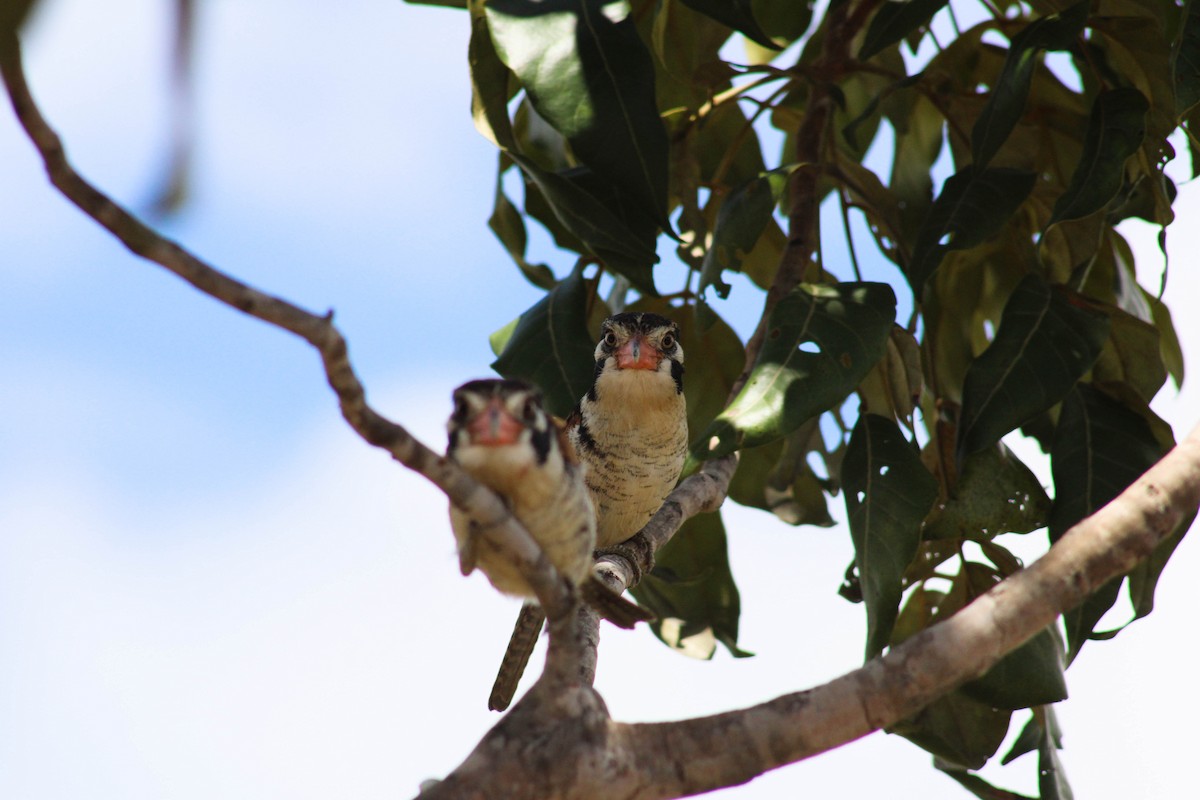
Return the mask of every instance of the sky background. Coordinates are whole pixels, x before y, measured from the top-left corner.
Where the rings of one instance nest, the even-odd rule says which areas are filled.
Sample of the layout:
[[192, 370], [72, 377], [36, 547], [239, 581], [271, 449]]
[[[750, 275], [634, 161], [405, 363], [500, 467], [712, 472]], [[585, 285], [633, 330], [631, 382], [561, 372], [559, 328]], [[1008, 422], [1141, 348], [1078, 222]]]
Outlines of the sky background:
[[[484, 703], [517, 610], [480, 576], [460, 577], [442, 495], [359, 440], [342, 421], [315, 354], [304, 342], [223, 307], [129, 252], [53, 192], [6, 104], [0, 112], [0, 686], [0, 798], [402, 798], [456, 766], [497, 718]], [[496, 152], [470, 125], [466, 14], [384, 0], [347, 0], [340, 4], [275, 0], [209, 0], [200, 4], [196, 157], [189, 205], [160, 229], [215, 266], [317, 312], [332, 308], [374, 405], [440, 449], [452, 386], [490, 371], [487, 335], [538, 299], [486, 228]], [[604, 630], [597, 686], [618, 720], [663, 720], [728, 710], [824, 682], [860, 664], [865, 616], [834, 593], [853, 552], [846, 529], [790, 528], [757, 511], [727, 506], [732, 567], [743, 593], [741, 644], [757, 657], [697, 662], [670, 652], [645, 631]], [[1080, 798], [1177, 797], [1194, 784], [1195, 613], [1200, 604], [1200, 553], [1186, 539], [1159, 583], [1157, 611], [1109, 642], [1090, 643], [1067, 675], [1072, 698], [1060, 705], [1066, 769]], [[44, 0], [26, 35], [26, 66], [35, 95], [81, 173], [135, 212], [145, 214], [167, 158], [169, 2]], [[797, 796], [964, 798], [966, 793], [930, 767], [931, 757], [899, 737], [877, 735], [716, 795], [733, 799]], [[1200, 292], [1191, 256], [1200, 246], [1200, 194], [1184, 185], [1168, 240], [1173, 259], [1167, 292], [1193, 376], [1200, 374], [1200, 320], [1187, 306]], [[1165, 389], [1155, 406], [1182, 437], [1200, 418], [1195, 384]], [[1150, 226], [1128, 226], [1148, 286], [1157, 286], [1162, 264]], [[720, 311], [745, 333], [761, 297], [739, 282]], [[1035, 765], [1030, 756], [983, 774], [1013, 789], [1032, 791]], [[1044, 476], [1046, 465], [1026, 448], [1021, 451]]]

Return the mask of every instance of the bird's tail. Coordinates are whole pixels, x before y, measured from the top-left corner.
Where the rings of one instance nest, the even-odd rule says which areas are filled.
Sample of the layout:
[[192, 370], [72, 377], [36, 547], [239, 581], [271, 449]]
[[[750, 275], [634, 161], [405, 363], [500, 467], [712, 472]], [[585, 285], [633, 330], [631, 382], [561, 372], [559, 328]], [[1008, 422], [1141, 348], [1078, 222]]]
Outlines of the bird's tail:
[[510, 705], [543, 626], [545, 616], [540, 606], [527, 602], [522, 607], [489, 697], [488, 710], [503, 711]]
[[597, 611], [599, 615], [621, 628], [633, 628], [637, 622], [654, 620], [655, 614], [626, 599], [609, 589], [603, 582], [593, 575], [581, 587], [584, 600]]

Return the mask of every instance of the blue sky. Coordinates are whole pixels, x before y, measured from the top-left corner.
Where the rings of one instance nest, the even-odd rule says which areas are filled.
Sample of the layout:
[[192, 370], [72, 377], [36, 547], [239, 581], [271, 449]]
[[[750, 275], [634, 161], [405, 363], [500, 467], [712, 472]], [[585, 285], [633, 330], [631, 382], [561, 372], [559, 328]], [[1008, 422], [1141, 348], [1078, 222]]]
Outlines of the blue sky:
[[[402, 797], [457, 764], [496, 717], [483, 709], [516, 610], [478, 577], [460, 578], [442, 497], [431, 487], [359, 441], [341, 421], [314, 354], [304, 343], [210, 301], [153, 265], [138, 260], [54, 193], [6, 107], [0, 114], [0, 370], [0, 796], [8, 798]], [[218, 0], [202, 4], [198, 74], [198, 146], [189, 207], [162, 229], [201, 257], [248, 282], [318, 311], [333, 308], [374, 404], [439, 448], [451, 387], [488, 371], [487, 335], [537, 299], [486, 228], [496, 153], [470, 123], [465, 14], [384, 0], [350, 0], [342, 4]], [[860, 611], [833, 594], [852, 552], [845, 529], [791, 529], [758, 512], [730, 509], [731, 557], [743, 594], [742, 642], [755, 659], [694, 662], [670, 653], [644, 632], [605, 631], [597, 685], [620, 720], [659, 720], [726, 710], [824, 681], [858, 665], [865, 622]], [[27, 69], [36, 95], [80, 171], [121, 202], [143, 212], [166, 156], [167, 5], [149, 0], [45, 0], [27, 35]], [[1073, 698], [1062, 705], [1066, 767], [1081, 798], [1177, 796], [1190, 781], [1190, 709], [1200, 708], [1188, 631], [1199, 599], [1195, 542], [1186, 541], [1160, 584], [1159, 610], [1111, 642], [1090, 644], [1067, 675]], [[930, 768], [928, 756], [900, 739], [878, 735], [719, 796], [760, 799], [801, 792], [870, 798], [901, 781], [907, 796], [962, 798], [965, 793]], [[1200, 346], [1200, 324], [1182, 310], [1199, 288], [1186, 256], [1195, 250], [1198, 197], [1186, 186], [1169, 239], [1174, 258], [1168, 295], [1186, 345]], [[1181, 397], [1168, 389], [1157, 406], [1182, 436], [1200, 416], [1190, 383]], [[743, 330], [758, 296], [736, 287], [729, 314]], [[990, 776], [1027, 791], [1034, 766], [1023, 761]], [[1150, 275], [1157, 276], [1152, 229], [1130, 229]]]

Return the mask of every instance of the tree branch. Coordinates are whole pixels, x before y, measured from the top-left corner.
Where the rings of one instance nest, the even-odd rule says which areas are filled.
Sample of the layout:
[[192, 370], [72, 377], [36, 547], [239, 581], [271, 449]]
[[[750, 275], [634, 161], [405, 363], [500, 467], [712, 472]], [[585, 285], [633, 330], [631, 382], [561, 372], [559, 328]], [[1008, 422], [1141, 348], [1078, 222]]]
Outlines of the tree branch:
[[80, 176], [69, 163], [61, 140], [42, 115], [31, 94], [22, 65], [19, 41], [10, 36], [0, 43], [0, 72], [17, 118], [43, 160], [50, 182], [69, 200], [123, 243], [131, 252], [161, 266], [209, 296], [237, 310], [301, 337], [319, 352], [328, 383], [338, 397], [341, 413], [353, 430], [367, 442], [388, 452], [400, 463], [431, 481], [454, 503], [480, 521], [482, 535], [523, 572], [550, 618], [570, 616], [577, 601], [568, 583], [561, 578], [534, 541], [495, 494], [472, 479], [460, 467], [429, 449], [401, 426], [383, 417], [366, 402], [365, 391], [349, 360], [347, 343], [332, 321], [332, 312], [319, 316], [282, 299], [257, 290], [220, 271], [151, 229]]
[[[921, 632], [860, 668], [814, 689], [783, 696], [749, 708], [671, 723], [598, 725], [599, 698], [577, 689], [553, 701], [538, 697], [540, 716], [522, 715], [514, 727], [497, 726], [458, 770], [422, 797], [437, 798], [584, 798], [619, 797], [634, 800], [681, 797], [744, 783], [769, 770], [813, 756], [900, 722], [961, 684], [977, 677], [1112, 578], [1128, 572], [1200, 505], [1200, 425], [1188, 437], [1115, 500], [1068, 531], [1041, 559], [1005, 580], [948, 619]], [[559, 737], [567, 734], [556, 713], [580, 713], [580, 728], [569, 732], [573, 746]], [[553, 752], [540, 752], [538, 745], [552, 740]], [[503, 792], [490, 793], [490, 786], [503, 786]]]

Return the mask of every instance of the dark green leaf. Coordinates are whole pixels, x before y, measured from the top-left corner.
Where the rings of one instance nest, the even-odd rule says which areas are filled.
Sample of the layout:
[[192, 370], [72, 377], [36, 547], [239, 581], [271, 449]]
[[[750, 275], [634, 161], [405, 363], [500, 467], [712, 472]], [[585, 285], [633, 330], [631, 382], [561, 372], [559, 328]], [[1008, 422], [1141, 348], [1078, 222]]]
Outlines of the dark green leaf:
[[903, 574], [916, 554], [921, 535], [921, 523], [937, 496], [937, 480], [925, 469], [915, 448], [907, 441], [894, 421], [874, 414], [863, 414], [856, 425], [842, 466], [841, 477], [862, 592], [866, 605], [868, 625], [866, 661], [880, 654], [891, 638], [901, 599]]
[[1151, 613], [1154, 607], [1154, 594], [1158, 580], [1170, 557], [1195, 520], [1196, 515], [1194, 511], [1184, 519], [1174, 533], [1159, 543], [1148, 557], [1139, 563], [1129, 574], [1128, 591], [1135, 615], [1133, 619], [1139, 619]]
[[890, 732], [898, 733], [929, 752], [960, 769], [980, 769], [1004, 741], [1012, 711], [994, 708], [968, 697], [960, 691], [955, 691], [940, 698], [910, 719], [896, 725]]
[[947, 0], [912, 0], [904, 3], [882, 3], [871, 21], [858, 54], [858, 58], [865, 61], [885, 48], [905, 38], [908, 34], [927, 23], [937, 11], [947, 4]]
[[776, 50], [780, 49], [761, 28], [753, 13], [751, 0], [682, 0], [684, 5], [738, 31], [761, 46]]
[[536, 384], [543, 390], [548, 410], [553, 414], [565, 417], [588, 389], [592, 381], [594, 343], [587, 327], [589, 298], [594, 295], [594, 287], [582, 275], [582, 269], [578, 269], [547, 293], [545, 297], [521, 315], [499, 358], [490, 366], [505, 378], [520, 378]]
[[[1064, 399], [1051, 453], [1051, 463], [1056, 495], [1049, 528], [1051, 542], [1057, 541], [1070, 527], [1099, 509], [1121, 493], [1162, 456], [1164, 448], [1156, 438], [1147, 419], [1110, 396], [1086, 384], [1078, 384]], [[1117, 577], [1104, 585], [1078, 607], [1064, 614], [1068, 643], [1068, 661], [1073, 660], [1086, 640], [1095, 637], [1094, 627], [1117, 599], [1123, 577]]]
[[522, 216], [503, 191], [502, 178], [504, 166], [504, 157], [502, 153], [500, 170], [498, 170], [493, 211], [488, 220], [488, 226], [502, 243], [527, 280], [540, 288], [549, 289], [553, 287], [555, 280], [553, 273], [545, 264], [532, 264], [526, 260], [527, 233]]
[[957, 452], [960, 461], [967, 455], [993, 445], [1004, 435], [1060, 401], [1097, 359], [1110, 328], [1107, 316], [1062, 290], [1054, 289], [1032, 272], [1021, 281], [1007, 302], [992, 344], [970, 365], [964, 381], [962, 409], [959, 422]]
[[653, 241], [637, 235], [615, 216], [608, 206], [568, 178], [542, 169], [528, 159], [515, 153], [509, 154], [548, 200], [555, 214], [570, 233], [584, 242], [592, 252], [608, 266], [627, 277], [638, 290], [651, 295], [657, 294], [653, 282], [653, 264], [659, 260], [653, 248]]
[[1002, 443], [967, 456], [953, 496], [938, 510], [932, 514], [925, 527], [924, 539], [974, 539], [987, 538], [1003, 533], [1028, 533], [1046, 525], [1052, 503], [1037, 477]]
[[1194, 13], [1193, 3], [1189, 2], [1183, 6], [1183, 18], [1178, 38], [1172, 52], [1172, 70], [1174, 78], [1175, 112], [1178, 117], [1182, 117], [1200, 102], [1200, 14]]
[[1026, 171], [1004, 168], [976, 169], [969, 165], [945, 181], [942, 189], [917, 237], [907, 272], [910, 284], [919, 298], [926, 281], [938, 267], [947, 252], [973, 247], [999, 231], [1009, 220], [1034, 187], [1035, 175]]
[[935, 758], [935, 767], [954, 780], [973, 795], [981, 800], [1036, 800], [1029, 797], [995, 787], [977, 775], [965, 770]]
[[670, 647], [692, 657], [711, 658], [717, 642], [723, 643], [734, 657], [752, 655], [737, 647], [740, 601], [728, 562], [726, 534], [719, 512], [698, 514], [685, 523], [668, 544], [656, 554], [656, 570], [630, 591], [640, 603], [659, 617], [651, 626], [656, 635]]
[[0, 6], [0, 57], [8, 57], [8, 51], [29, 13], [36, 4], [37, 0], [5, 0]]
[[666, 214], [668, 140], [655, 104], [655, 64], [638, 34], [627, 3], [596, 0], [489, 0], [485, 8], [496, 50], [503, 62], [517, 75], [539, 114], [568, 139], [577, 158], [620, 189], [639, 214], [670, 230]]
[[812, 417], [842, 401], [884, 355], [895, 312], [895, 295], [888, 285], [863, 282], [831, 286], [801, 285], [781, 299], [770, 315], [766, 339], [744, 388], [728, 407], [699, 438], [693, 437], [693, 454], [698, 460], [718, 457], [740, 448], [760, 445], [791, 432]]
[[1006, 60], [986, 105], [977, 120], [972, 132], [972, 156], [974, 165], [980, 169], [986, 166], [1007, 138], [1022, 115], [1029, 93], [1031, 81], [1041, 50], [1067, 50], [1076, 40], [1087, 18], [1090, 0], [1083, 0], [1059, 12], [1033, 21], [1012, 39]]
[[1038, 709], [1033, 709], [1029, 720], [1022, 729], [1009, 751], [1005, 755], [1001, 761], [1001, 765], [1006, 765], [1023, 755], [1036, 750], [1044, 734]]
[[1159, 333], [1156, 327], [1116, 307], [1107, 307], [1107, 312], [1111, 322], [1110, 334], [1093, 369], [1093, 379], [1097, 382], [1122, 382], [1129, 386], [1146, 402], [1150, 402], [1166, 381], [1167, 369], [1162, 358]]
[[808, 28], [812, 19], [813, 3], [793, 0], [752, 0], [753, 13], [762, 28], [773, 40], [790, 44], [800, 38]]
[[743, 260], [753, 248], [771, 220], [773, 211], [795, 167], [791, 165], [769, 171], [741, 186], [726, 199], [718, 212], [711, 244], [704, 258], [697, 294], [703, 296], [707, 286], [712, 286], [720, 297], [727, 297], [730, 287], [721, 280], [722, 272], [727, 269], [740, 272]]
[[472, 88], [472, 114], [475, 126], [480, 133], [502, 149], [515, 150], [515, 142], [507, 107], [510, 94], [511, 73], [500, 59], [493, 44], [487, 20], [483, 12], [483, 0], [473, 0], [470, 4], [471, 34], [468, 46], [468, 58]]
[[1124, 181], [1126, 159], [1138, 151], [1145, 134], [1145, 114], [1149, 107], [1147, 99], [1134, 87], [1121, 87], [1098, 95], [1092, 108], [1082, 155], [1065, 192], [1057, 200], [1047, 227], [1061, 221], [1085, 217], [1101, 209], [1118, 194]]
[[1057, 754], [1058, 747], [1049, 736], [1044, 736], [1039, 745], [1039, 800], [1073, 800], [1073, 794], [1062, 766]]
[[405, 2], [412, 4], [465, 9], [468, 5], [467, 0], [405, 0]]

